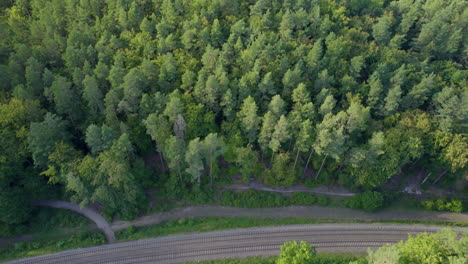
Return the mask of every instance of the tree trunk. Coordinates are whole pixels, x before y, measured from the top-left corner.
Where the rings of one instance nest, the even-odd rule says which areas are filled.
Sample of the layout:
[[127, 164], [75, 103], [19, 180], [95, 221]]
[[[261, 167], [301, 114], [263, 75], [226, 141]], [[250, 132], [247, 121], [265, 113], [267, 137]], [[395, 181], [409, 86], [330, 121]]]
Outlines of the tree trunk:
[[347, 152], [345, 155], [345, 157], [343, 161], [340, 165], [340, 166], [337, 170], [337, 171], [341, 171], [341, 170], [344, 166], [344, 165], [349, 158], [350, 154], [349, 156]]
[[181, 173], [180, 168], [180, 164], [177, 168], [178, 173], [181, 184], [183, 184], [182, 174]]
[[436, 184], [439, 179], [450, 170], [448, 169], [445, 170], [445, 171], [441, 173], [437, 179], [432, 183], [432, 185]]
[[300, 152], [298, 148], [297, 152], [294, 164], [294, 167], [293, 168], [295, 169], [298, 159], [299, 155], [299, 151]]
[[432, 173], [433, 172], [429, 173], [421, 183], [421, 185], [424, 184], [429, 177]]
[[314, 149], [312, 146], [306, 163], [305, 166], [303, 174], [303, 179], [305, 176], [305, 174], [308, 167], [308, 165], [310, 161], [312, 155], [314, 151]]
[[159, 151], [159, 155], [161, 163], [162, 169], [165, 170], [165, 165], [163, 160], [162, 153], [163, 152]]
[[288, 153], [290, 151], [292, 146], [293, 140], [289, 140]]
[[213, 188], [213, 181], [212, 172], [213, 164], [212, 166], [213, 162], [211, 157], [210, 162], [210, 187]]
[[324, 164], [325, 164], [325, 162], [328, 156], [328, 153], [324, 158], [322, 162], [321, 166], [315, 178], [315, 181], [317, 181], [318, 177], [319, 176]]
[[273, 164], [274, 152], [272, 154], [271, 161], [270, 164], [272, 168], [273, 166]]
[[365, 155], [365, 157], [363, 161], [362, 160], [361, 164], [358, 169], [356, 173], [357, 174], [359, 173], [362, 167], [367, 159], [370, 152], [370, 150], [368, 150]]

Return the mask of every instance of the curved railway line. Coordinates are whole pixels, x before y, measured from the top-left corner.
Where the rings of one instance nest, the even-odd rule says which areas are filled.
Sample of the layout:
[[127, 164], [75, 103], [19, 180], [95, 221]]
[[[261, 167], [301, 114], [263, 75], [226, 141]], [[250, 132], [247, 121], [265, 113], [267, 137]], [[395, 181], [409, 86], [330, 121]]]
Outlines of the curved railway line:
[[[157, 263], [164, 264], [203, 260], [264, 255], [279, 255], [279, 246], [286, 241], [296, 240], [309, 242], [316, 246], [318, 252], [364, 252], [368, 248], [374, 248], [389, 243], [394, 243], [407, 238], [408, 234], [415, 234], [423, 232], [436, 232], [442, 228], [437, 226], [398, 224], [320, 224], [318, 225], [298, 225], [271, 227], [237, 229], [196, 234], [170, 236], [151, 239], [144, 239], [79, 249], [65, 251], [54, 254], [13, 261], [7, 263], [24, 264], [34, 263], [41, 264], [49, 264], [68, 263], [72, 264], [85, 263], [120, 263], [124, 264], [137, 263]], [[468, 232], [468, 228], [453, 228], [459, 232]]]

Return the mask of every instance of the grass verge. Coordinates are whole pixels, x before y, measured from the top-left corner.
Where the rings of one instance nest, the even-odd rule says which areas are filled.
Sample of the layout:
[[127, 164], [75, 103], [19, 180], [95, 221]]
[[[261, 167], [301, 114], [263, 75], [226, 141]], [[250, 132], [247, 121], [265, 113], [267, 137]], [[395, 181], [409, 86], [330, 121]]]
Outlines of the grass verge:
[[383, 221], [373, 220], [331, 219], [303, 218], [239, 218], [217, 217], [204, 218], [182, 219], [175, 221], [169, 221], [150, 226], [142, 227], [136, 227], [132, 226], [116, 233], [116, 236], [119, 241], [132, 240], [157, 237], [178, 234], [182, 234], [199, 233], [226, 229], [284, 225], [303, 224], [341, 223], [377, 223], [381, 222], [398, 224], [402, 223], [413, 224], [425, 224], [447, 226], [457, 226], [468, 227], [468, 223], [446, 222], [421, 221], [417, 220], [381, 220]]
[[[194, 263], [201, 264], [275, 264], [278, 256], [259, 256], [257, 257], [238, 258], [218, 260], [214, 260], [195, 262], [188, 262], [184, 264], [196, 264]], [[363, 257], [359, 257], [349, 254], [344, 254], [336, 253], [338, 254], [322, 253], [318, 253], [314, 259], [314, 264], [348, 264], [352, 261], [357, 261], [365, 258]]]
[[99, 232], [79, 232], [81, 233], [74, 234], [64, 239], [40, 240], [29, 242], [24, 242], [16, 243], [13, 247], [5, 248], [0, 248], [0, 262], [21, 258], [25, 258], [40, 255], [49, 254], [64, 250], [84, 247], [98, 245], [106, 243], [104, 235]]

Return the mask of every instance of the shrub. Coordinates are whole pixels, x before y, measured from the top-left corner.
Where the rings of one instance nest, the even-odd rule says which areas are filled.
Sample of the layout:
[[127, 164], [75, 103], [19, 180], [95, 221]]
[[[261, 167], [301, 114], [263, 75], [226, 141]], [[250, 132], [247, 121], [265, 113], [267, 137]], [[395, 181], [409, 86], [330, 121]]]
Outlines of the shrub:
[[421, 205], [424, 209], [429, 210], [445, 211], [446, 210], [453, 212], [457, 212], [458, 213], [463, 212], [464, 208], [463, 203], [461, 200], [456, 199], [452, 199], [449, 201], [443, 198], [439, 198], [436, 200], [426, 200], [421, 202]]
[[330, 204], [330, 200], [329, 197], [325, 196], [321, 195], [323, 196], [318, 196], [317, 199], [317, 204], [321, 206], [326, 206]]
[[317, 201], [317, 200], [314, 194], [306, 192], [293, 192], [290, 198], [291, 203], [295, 205], [312, 205], [316, 203]]
[[435, 206], [436, 210], [441, 211], [445, 210], [446, 208], [446, 203], [444, 199], [440, 198], [435, 201]]
[[446, 207], [449, 211], [454, 212], [461, 213], [463, 210], [463, 205], [462, 201], [453, 199], [452, 201], [447, 203], [446, 206]]
[[384, 206], [384, 196], [380, 193], [379, 192], [367, 191], [368, 192], [361, 193], [353, 196], [347, 199], [343, 202], [346, 207], [356, 209], [362, 209], [369, 212], [372, 212]]
[[304, 263], [311, 263], [316, 255], [315, 247], [305, 241], [301, 241], [300, 244], [296, 241], [285, 242], [281, 247], [281, 252], [276, 264]]
[[432, 210], [434, 207], [434, 202], [430, 200], [426, 200], [428, 201], [424, 201], [421, 203], [423, 207], [427, 210]]

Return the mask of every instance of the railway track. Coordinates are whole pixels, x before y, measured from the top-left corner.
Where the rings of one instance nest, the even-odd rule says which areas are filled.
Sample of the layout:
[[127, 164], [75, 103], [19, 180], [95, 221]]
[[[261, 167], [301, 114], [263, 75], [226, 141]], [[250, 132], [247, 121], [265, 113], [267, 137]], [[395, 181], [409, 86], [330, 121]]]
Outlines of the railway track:
[[[178, 235], [149, 239], [145, 239], [99, 246], [66, 251], [54, 254], [13, 261], [8, 263], [23, 264], [51, 264], [68, 263], [72, 264], [91, 263], [120, 263], [124, 264], [137, 263], [159, 263], [164, 264], [213, 259], [265, 255], [274, 255], [279, 254], [279, 248], [284, 242], [293, 240], [306, 241], [314, 245], [319, 252], [363, 252], [370, 248], [374, 248], [390, 243], [394, 243], [407, 238], [408, 234], [417, 234], [423, 232], [437, 232], [441, 227], [423, 225], [387, 224], [323, 224], [319, 225], [300, 225], [273, 227], [238, 229], [187, 235]], [[467, 232], [468, 228], [454, 228], [459, 232]]]

